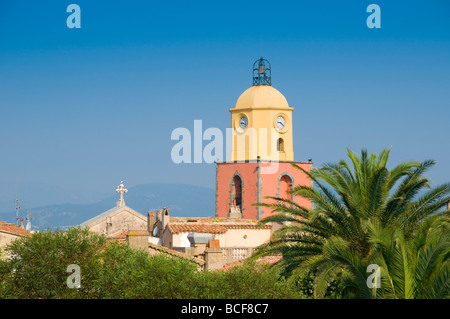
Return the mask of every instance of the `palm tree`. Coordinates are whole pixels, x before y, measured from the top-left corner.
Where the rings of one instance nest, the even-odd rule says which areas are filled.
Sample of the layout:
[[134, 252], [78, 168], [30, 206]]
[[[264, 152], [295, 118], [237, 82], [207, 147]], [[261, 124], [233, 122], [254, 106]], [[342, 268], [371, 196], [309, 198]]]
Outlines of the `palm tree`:
[[372, 263], [379, 266], [380, 284], [380, 289], [372, 289], [372, 296], [380, 298], [395, 298], [410, 299], [414, 298], [425, 299], [437, 299], [448, 298], [450, 289], [450, 264], [449, 260], [450, 250], [450, 222], [448, 216], [439, 216], [435, 215], [427, 218], [419, 225], [411, 240], [407, 241], [401, 229], [393, 227], [382, 228], [378, 225], [371, 225], [371, 241], [374, 245], [374, 252], [370, 259]]
[[290, 192], [310, 200], [313, 208], [308, 209], [286, 199], [278, 197], [267, 197], [277, 202], [271, 203], [254, 204], [270, 208], [275, 214], [262, 220], [261, 224], [272, 222], [281, 222], [286, 225], [275, 233], [271, 241], [260, 249], [257, 256], [281, 253], [283, 257], [279, 263], [285, 274], [303, 275], [315, 271], [314, 292], [316, 297], [323, 297], [330, 282], [339, 277], [343, 294], [366, 298], [375, 296], [367, 285], [367, 267], [375, 256], [379, 257], [380, 243], [374, 238], [374, 230], [400, 229], [405, 243], [412, 239], [425, 221], [431, 216], [443, 216], [449, 212], [440, 212], [449, 200], [450, 184], [446, 184], [432, 188], [429, 181], [423, 174], [436, 162], [432, 161], [417, 162], [413, 161], [404, 162], [389, 170], [386, 166], [391, 149], [385, 149], [379, 155], [373, 154], [369, 155], [364, 148], [360, 157], [348, 149], [349, 164], [343, 160], [336, 164], [332, 163], [326, 164], [319, 168], [313, 168], [309, 173], [293, 163], [293, 165], [304, 172], [314, 183], [315, 187], [297, 186]]

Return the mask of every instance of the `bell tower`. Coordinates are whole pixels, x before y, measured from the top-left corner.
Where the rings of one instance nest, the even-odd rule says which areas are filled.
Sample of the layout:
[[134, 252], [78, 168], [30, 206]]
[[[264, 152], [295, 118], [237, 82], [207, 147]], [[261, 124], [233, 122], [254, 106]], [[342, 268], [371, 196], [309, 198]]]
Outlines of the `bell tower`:
[[285, 97], [271, 85], [271, 66], [269, 62], [261, 57], [261, 58], [253, 63], [253, 86], [241, 94], [236, 103], [234, 108], [230, 109], [232, 134], [231, 135], [231, 150], [230, 159], [236, 161], [242, 161], [257, 160], [258, 156], [261, 160], [284, 161], [293, 161], [292, 115], [293, 109], [289, 106]]
[[291, 165], [295, 164], [308, 171], [312, 165], [312, 161], [304, 162], [294, 162], [293, 141], [293, 127], [292, 114], [294, 109], [290, 107], [285, 97], [276, 89], [272, 85], [272, 67], [268, 60], [261, 57], [253, 63], [253, 77], [252, 86], [243, 92], [239, 97], [233, 108], [229, 109], [231, 116], [231, 149], [229, 162], [216, 162], [216, 217], [223, 217], [254, 219], [260, 219], [272, 214], [264, 208], [252, 205], [261, 202], [265, 196], [277, 196], [290, 199], [306, 207], [310, 207], [310, 202], [302, 198], [296, 198], [286, 192], [298, 185], [310, 185], [310, 181], [302, 171]]

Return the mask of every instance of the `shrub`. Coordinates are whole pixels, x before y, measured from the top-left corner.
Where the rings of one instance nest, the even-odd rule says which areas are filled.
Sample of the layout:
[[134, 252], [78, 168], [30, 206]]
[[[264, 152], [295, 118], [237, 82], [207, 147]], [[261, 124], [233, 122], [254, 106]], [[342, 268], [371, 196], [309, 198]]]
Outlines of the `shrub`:
[[[105, 237], [79, 228], [72, 228], [65, 232], [44, 232], [36, 233], [31, 237], [20, 238], [5, 248], [11, 257], [7, 260], [0, 261], [0, 298], [60, 298], [69, 299], [74, 298], [153, 299], [226, 299], [299, 298], [304, 297], [296, 285], [280, 276], [276, 269], [246, 261], [243, 266], [235, 267], [227, 271], [199, 271], [194, 263], [188, 260], [165, 255], [153, 255], [141, 250], [134, 250], [124, 243], [109, 243]], [[77, 289], [66, 286], [69, 274], [66, 269], [71, 263], [80, 266], [81, 287]]]

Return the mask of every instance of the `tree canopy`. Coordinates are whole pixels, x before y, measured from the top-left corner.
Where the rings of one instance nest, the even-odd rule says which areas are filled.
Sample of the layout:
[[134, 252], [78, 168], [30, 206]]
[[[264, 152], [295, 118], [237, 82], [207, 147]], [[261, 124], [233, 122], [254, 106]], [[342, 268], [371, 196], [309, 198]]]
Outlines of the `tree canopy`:
[[[279, 197], [267, 197], [273, 202], [256, 204], [271, 209], [274, 214], [262, 220], [261, 224], [279, 221], [285, 225], [275, 233], [271, 241], [260, 249], [255, 258], [262, 255], [279, 254], [283, 256], [278, 265], [286, 276], [302, 276], [313, 275], [314, 297], [323, 298], [332, 283], [339, 282], [337, 291], [342, 296], [364, 298], [445, 298], [449, 296], [450, 274], [449, 255], [449, 212], [445, 208], [450, 199], [450, 183], [433, 187], [424, 173], [436, 163], [430, 160], [422, 162], [408, 161], [399, 164], [391, 169], [386, 168], [390, 149], [385, 149], [379, 154], [369, 154], [364, 148], [359, 156], [348, 149], [349, 162], [342, 160], [337, 163], [329, 163], [308, 172], [293, 164], [311, 179], [313, 186], [297, 186], [289, 192], [310, 200], [313, 208], [307, 209], [290, 200]], [[370, 265], [374, 265], [382, 287], [371, 288], [368, 280]]]

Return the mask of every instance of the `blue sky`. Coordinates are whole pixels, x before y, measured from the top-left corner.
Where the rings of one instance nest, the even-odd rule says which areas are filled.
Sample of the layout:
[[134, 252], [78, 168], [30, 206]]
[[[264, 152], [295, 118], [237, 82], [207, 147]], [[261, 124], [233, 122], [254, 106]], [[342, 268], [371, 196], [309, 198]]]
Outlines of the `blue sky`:
[[[296, 160], [313, 159], [316, 166], [346, 157], [346, 146], [358, 152], [363, 146], [373, 153], [392, 146], [390, 166], [405, 160], [435, 159], [438, 164], [428, 173], [434, 184], [449, 182], [450, 175], [450, 1], [384, 1], [380, 0], [318, 1], [82, 1], [2, 1], [0, 6], [0, 211], [13, 211], [16, 189], [27, 207], [64, 202], [84, 203], [96, 201], [112, 193], [122, 179], [128, 187], [151, 182], [189, 183], [213, 188], [215, 184], [215, 164], [173, 164], [169, 153], [176, 142], [169, 138], [176, 127], [193, 128], [194, 119], [202, 119], [204, 128], [217, 127], [224, 131], [231, 121], [228, 109], [232, 107], [241, 93], [251, 85], [251, 66], [261, 55], [261, 37], [263, 41], [263, 55], [272, 63], [272, 85], [283, 93], [294, 110], [294, 152]], [[73, 2], [81, 7], [81, 29], [68, 29], [66, 7]], [[381, 29], [368, 29], [366, 7], [373, 2], [381, 7]]]

